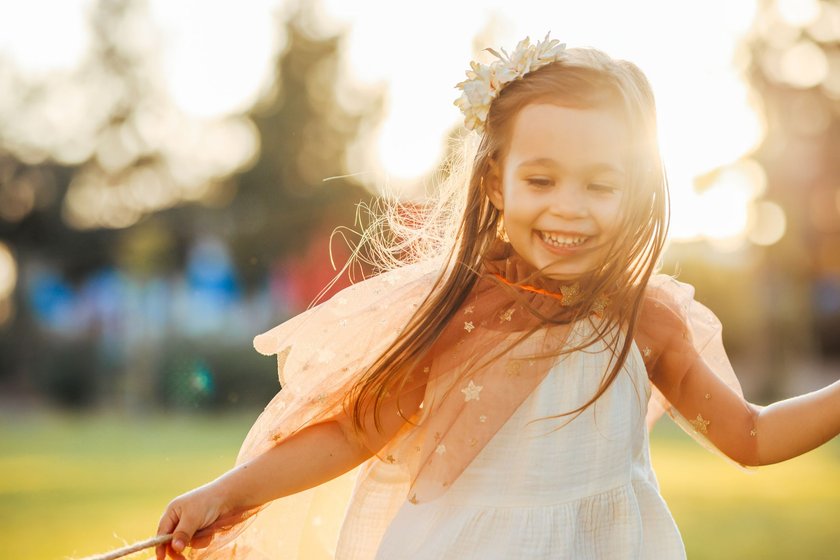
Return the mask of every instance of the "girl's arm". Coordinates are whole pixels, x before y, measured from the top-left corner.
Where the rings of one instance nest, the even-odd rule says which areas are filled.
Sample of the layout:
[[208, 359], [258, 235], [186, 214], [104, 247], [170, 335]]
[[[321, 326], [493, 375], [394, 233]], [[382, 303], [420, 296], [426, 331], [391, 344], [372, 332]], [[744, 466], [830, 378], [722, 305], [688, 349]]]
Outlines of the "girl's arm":
[[[371, 457], [389, 441], [406, 422], [400, 415], [411, 418], [418, 409], [426, 391], [424, 385], [401, 395], [397, 409], [397, 398], [384, 401], [381, 411], [381, 433], [374, 428], [372, 410], [365, 417], [366, 446], [351, 435], [350, 419], [343, 415], [334, 420], [308, 426], [254, 459], [238, 466], [211, 482], [174, 499], [168, 506], [161, 519], [158, 529], [158, 535], [173, 533], [172, 545], [166, 549], [174, 558], [181, 558], [180, 553], [198, 531], [221, 519], [231, 517], [276, 499], [320, 485], [349, 471]], [[162, 545], [157, 551], [157, 559], [162, 560], [166, 553]]]
[[732, 459], [744, 465], [757, 466], [777, 463], [803, 454], [825, 443], [840, 433], [840, 380], [820, 390], [761, 407], [750, 403], [719, 379], [695, 351], [690, 368], [685, 368], [685, 347], [679, 359], [669, 361], [666, 354], [653, 369], [651, 379], [676, 410], [692, 424], [693, 428], [711, 441], [715, 446]]
[[772, 464], [803, 454], [825, 443], [840, 433], [840, 380], [822, 389], [772, 404], [761, 410], [757, 422], [757, 432], [773, 434], [773, 437], [759, 437], [758, 456], [762, 464]]
[[777, 463], [800, 455], [821, 445], [840, 433], [840, 381], [820, 390], [762, 407], [750, 403], [718, 377], [696, 349], [684, 312], [665, 297], [654, 297], [645, 302], [640, 316], [641, 348], [646, 349], [646, 363], [651, 380], [669, 402], [692, 426], [694, 430], [706, 438], [727, 456], [744, 465], [755, 466]]

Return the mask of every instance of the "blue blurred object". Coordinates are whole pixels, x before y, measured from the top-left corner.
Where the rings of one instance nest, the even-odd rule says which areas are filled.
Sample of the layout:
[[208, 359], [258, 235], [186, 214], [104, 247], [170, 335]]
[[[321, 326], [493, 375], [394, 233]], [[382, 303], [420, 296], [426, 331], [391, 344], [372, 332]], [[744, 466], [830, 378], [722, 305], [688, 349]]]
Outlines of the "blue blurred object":
[[71, 286], [52, 270], [41, 270], [35, 272], [27, 287], [29, 304], [37, 321], [50, 329], [61, 331], [69, 331], [75, 326], [74, 315], [74, 310], [76, 303], [76, 295]]
[[815, 328], [815, 336], [821, 355], [826, 358], [840, 358], [840, 277], [836, 276], [825, 275], [814, 279], [812, 294], [812, 302]]
[[823, 317], [828, 316], [840, 315], [840, 277], [824, 276], [825, 277], [815, 278], [813, 294], [814, 304], [816, 314]]
[[190, 252], [186, 268], [186, 308], [181, 316], [181, 328], [190, 335], [197, 336], [218, 332], [222, 332], [230, 326], [232, 308], [238, 303], [241, 298], [239, 286], [227, 247], [216, 239], [205, 239], [198, 242]]

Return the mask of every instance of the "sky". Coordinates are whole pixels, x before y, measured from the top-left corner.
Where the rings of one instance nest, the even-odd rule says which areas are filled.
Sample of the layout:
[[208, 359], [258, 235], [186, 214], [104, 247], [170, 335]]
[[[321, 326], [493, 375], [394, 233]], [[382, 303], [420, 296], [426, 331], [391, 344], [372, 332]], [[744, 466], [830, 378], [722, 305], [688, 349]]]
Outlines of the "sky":
[[[341, 51], [346, 65], [336, 78], [336, 87], [357, 94], [382, 83], [388, 90], [384, 120], [357, 140], [349, 152], [346, 171], [364, 179], [372, 189], [384, 184], [410, 190], [442, 157], [445, 136], [462, 118], [453, 101], [458, 96], [454, 86], [483, 47], [514, 47], [521, 38], [541, 39], [547, 33], [571, 46], [595, 46], [613, 56], [634, 61], [648, 75], [657, 98], [661, 147], [668, 171], [672, 198], [671, 238], [679, 240], [708, 239], [725, 249], [742, 247], [747, 240], [760, 245], [775, 243], [785, 231], [784, 209], [762, 197], [766, 181], [762, 167], [749, 157], [762, 141], [766, 127], [759, 103], [742, 76], [748, 61], [743, 40], [754, 25], [756, 0], [688, 2], [657, 0], [571, 2], [566, 0], [457, 2], [434, 0], [422, 2], [320, 0], [321, 12], [311, 27], [312, 34], [344, 33]], [[275, 52], [286, 45], [276, 21], [292, 11], [294, 4], [284, 0], [147, 0], [148, 9], [159, 30], [159, 64], [165, 87], [175, 105], [186, 114], [204, 120], [245, 112], [267, 86]], [[69, 71], [83, 58], [89, 41], [85, 14], [95, 3], [91, 0], [0, 0], [0, 21], [15, 23], [0, 26], [0, 55], [8, 58], [33, 78]], [[777, 0], [777, 18], [802, 26], [820, 15], [817, 0]], [[701, 194], [694, 188], [698, 177], [714, 177]], [[812, 68], [794, 59], [792, 68]], [[483, 44], [488, 36], [496, 43]]]

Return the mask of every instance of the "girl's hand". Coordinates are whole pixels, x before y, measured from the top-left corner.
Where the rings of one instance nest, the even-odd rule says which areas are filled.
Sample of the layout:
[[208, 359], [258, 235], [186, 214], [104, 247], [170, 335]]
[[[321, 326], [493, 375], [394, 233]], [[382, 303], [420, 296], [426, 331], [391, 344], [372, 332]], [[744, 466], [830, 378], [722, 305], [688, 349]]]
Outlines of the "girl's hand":
[[[182, 552], [200, 529], [207, 527], [215, 522], [225, 513], [226, 507], [220, 491], [212, 482], [175, 498], [168, 505], [159, 522], [157, 535], [174, 534], [171, 542], [156, 546], [156, 560], [164, 560], [168, 556], [180, 560], [184, 559]], [[202, 537], [210, 536], [202, 534]]]

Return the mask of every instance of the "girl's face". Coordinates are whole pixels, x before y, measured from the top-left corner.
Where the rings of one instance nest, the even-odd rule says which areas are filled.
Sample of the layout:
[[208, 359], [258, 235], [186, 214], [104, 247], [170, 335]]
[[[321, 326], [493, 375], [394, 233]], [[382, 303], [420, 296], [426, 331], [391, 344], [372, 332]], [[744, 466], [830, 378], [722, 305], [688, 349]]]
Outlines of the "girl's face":
[[505, 230], [514, 250], [525, 260], [548, 276], [559, 279], [572, 278], [602, 265], [610, 243], [618, 233], [621, 206], [626, 187], [628, 132], [624, 123], [615, 112], [603, 109], [577, 109], [546, 103], [525, 106], [515, 118], [508, 150], [501, 170], [496, 166], [488, 179], [488, 194], [493, 205], [503, 213]]

